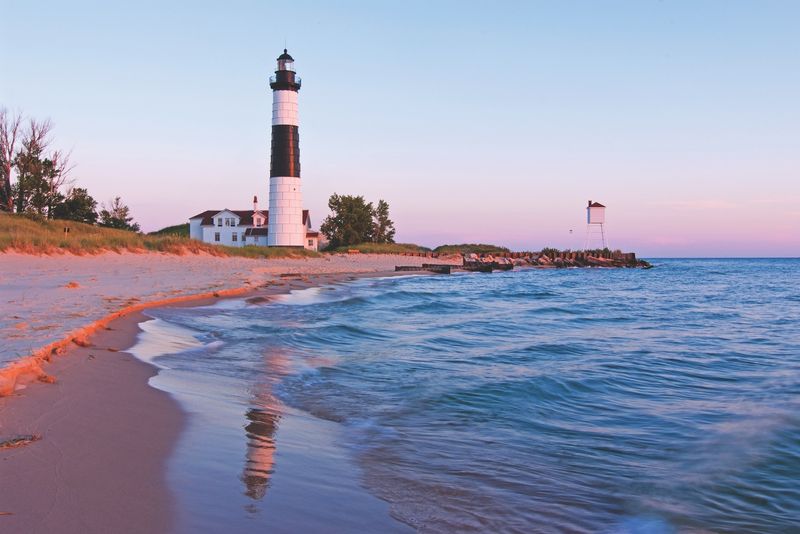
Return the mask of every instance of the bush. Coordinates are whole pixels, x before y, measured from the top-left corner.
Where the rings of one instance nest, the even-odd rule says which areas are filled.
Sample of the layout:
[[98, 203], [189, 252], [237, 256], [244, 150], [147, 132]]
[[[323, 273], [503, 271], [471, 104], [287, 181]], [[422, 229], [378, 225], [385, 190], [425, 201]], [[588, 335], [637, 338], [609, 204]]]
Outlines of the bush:
[[335, 248], [326, 249], [326, 252], [347, 252], [350, 250], [357, 250], [362, 253], [369, 254], [395, 254], [412, 252], [414, 253], [431, 252], [429, 248], [423, 247], [415, 244], [397, 243], [369, 243], [361, 243], [353, 245], [348, 245]]
[[189, 229], [189, 223], [183, 223], [185, 224], [180, 224], [166, 227], [156, 231], [148, 233], [148, 235], [155, 236], [161, 236], [172, 235], [184, 237], [189, 237], [190, 230]]
[[508, 248], [500, 246], [488, 244], [460, 244], [456, 245], [442, 245], [436, 248], [432, 251], [442, 254], [469, 254], [473, 253], [478, 254], [490, 254], [507, 253], [511, 251]]

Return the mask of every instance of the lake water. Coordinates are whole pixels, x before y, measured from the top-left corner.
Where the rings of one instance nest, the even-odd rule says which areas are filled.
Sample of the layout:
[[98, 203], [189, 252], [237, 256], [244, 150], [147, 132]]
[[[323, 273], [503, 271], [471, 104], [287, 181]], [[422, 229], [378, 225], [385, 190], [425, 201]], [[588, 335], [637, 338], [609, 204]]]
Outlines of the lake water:
[[261, 526], [275, 531], [402, 531], [412, 527], [425, 532], [797, 532], [800, 515], [800, 260], [656, 260], [653, 270], [603, 269], [521, 270], [504, 273], [371, 279], [295, 292], [264, 306], [231, 299], [209, 307], [152, 310], [136, 352], [164, 368], [152, 384], [173, 393], [189, 413], [189, 426], [170, 463], [170, 484], [178, 496], [181, 530], [248, 531]]

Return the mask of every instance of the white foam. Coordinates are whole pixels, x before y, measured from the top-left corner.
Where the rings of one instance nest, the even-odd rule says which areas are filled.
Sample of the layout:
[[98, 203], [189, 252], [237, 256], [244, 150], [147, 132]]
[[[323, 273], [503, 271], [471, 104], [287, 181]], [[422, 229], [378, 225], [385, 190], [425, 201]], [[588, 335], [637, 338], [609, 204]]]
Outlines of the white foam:
[[322, 286], [320, 287], [312, 287], [304, 289], [292, 290], [287, 294], [278, 295], [274, 298], [274, 302], [279, 304], [293, 306], [305, 306], [317, 304], [337, 302], [349, 299], [355, 296], [351, 288], [346, 286]]
[[178, 326], [161, 319], [155, 318], [138, 324], [141, 330], [133, 347], [126, 351], [141, 360], [163, 369], [169, 368], [154, 361], [159, 357], [170, 354], [175, 354], [204, 346], [204, 344], [195, 337], [195, 332], [189, 329]]

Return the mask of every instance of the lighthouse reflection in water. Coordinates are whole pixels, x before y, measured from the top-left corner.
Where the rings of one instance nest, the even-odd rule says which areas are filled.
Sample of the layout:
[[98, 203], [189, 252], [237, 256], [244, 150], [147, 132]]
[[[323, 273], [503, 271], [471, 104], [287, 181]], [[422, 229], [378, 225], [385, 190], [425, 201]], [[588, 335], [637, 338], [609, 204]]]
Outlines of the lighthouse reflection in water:
[[246, 412], [247, 423], [244, 429], [247, 437], [247, 449], [245, 465], [242, 479], [245, 485], [245, 495], [255, 500], [260, 500], [265, 496], [270, 484], [270, 478], [274, 471], [275, 464], [276, 434], [281, 417], [280, 403], [273, 394], [274, 384], [286, 376], [288, 362], [286, 357], [279, 352], [270, 351], [263, 356], [266, 365], [265, 382], [259, 385], [252, 399], [252, 405]]

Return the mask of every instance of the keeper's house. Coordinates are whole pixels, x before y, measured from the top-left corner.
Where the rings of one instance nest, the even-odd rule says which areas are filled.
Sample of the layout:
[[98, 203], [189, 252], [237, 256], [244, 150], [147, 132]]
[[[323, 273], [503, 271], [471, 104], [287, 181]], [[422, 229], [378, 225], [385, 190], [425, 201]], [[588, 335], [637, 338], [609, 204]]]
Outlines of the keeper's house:
[[[246, 246], [267, 246], [269, 210], [258, 210], [256, 202], [253, 210], [208, 210], [189, 218], [190, 237], [210, 244], [239, 247]], [[311, 222], [308, 209], [302, 211], [302, 223], [305, 229], [304, 249], [313, 250], [318, 250], [319, 244], [319, 233], [311, 230]]]

